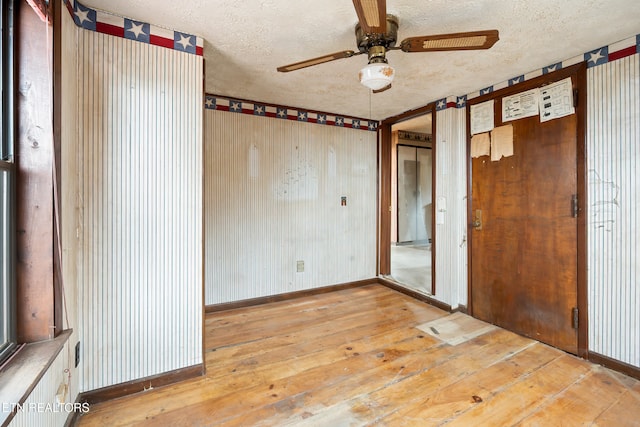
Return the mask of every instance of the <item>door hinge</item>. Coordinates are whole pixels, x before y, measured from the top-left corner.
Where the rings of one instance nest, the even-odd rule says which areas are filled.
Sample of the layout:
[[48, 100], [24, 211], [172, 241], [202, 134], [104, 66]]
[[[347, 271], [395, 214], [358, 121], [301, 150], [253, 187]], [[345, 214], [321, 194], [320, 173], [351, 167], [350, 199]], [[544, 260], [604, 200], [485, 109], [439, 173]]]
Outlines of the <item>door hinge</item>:
[[572, 106], [576, 107], [578, 106], [579, 98], [579, 93], [578, 89], [574, 89], [573, 92], [573, 101], [574, 105]]
[[579, 211], [578, 196], [577, 194], [573, 194], [571, 198], [571, 214], [573, 218], [577, 218], [578, 216]]
[[575, 308], [572, 308], [572, 326], [574, 329], [578, 329], [579, 325], [579, 311], [577, 307], [573, 307]]

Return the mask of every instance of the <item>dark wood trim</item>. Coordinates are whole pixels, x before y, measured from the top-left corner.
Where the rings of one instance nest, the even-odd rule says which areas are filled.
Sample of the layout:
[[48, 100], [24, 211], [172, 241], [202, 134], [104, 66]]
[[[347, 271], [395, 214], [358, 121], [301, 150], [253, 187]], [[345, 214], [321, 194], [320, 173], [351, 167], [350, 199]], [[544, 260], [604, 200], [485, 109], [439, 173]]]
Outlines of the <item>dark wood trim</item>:
[[[432, 155], [433, 159], [432, 178], [432, 194], [435, 198], [437, 145], [435, 140], [436, 130], [435, 103], [432, 102], [424, 106], [384, 119], [379, 126], [380, 135], [379, 166], [380, 185], [379, 190], [379, 232], [378, 275], [388, 275], [391, 271], [391, 213], [390, 209], [391, 203], [391, 175], [392, 125], [427, 114], [432, 114]], [[434, 223], [433, 227], [431, 248], [432, 262], [432, 273], [431, 292], [435, 295], [435, 247], [436, 241], [435, 234], [435, 203], [432, 203], [432, 216]]]
[[380, 197], [381, 191], [381, 150], [381, 132], [380, 127], [376, 133], [376, 147], [377, 151], [376, 162], [376, 175], [378, 178], [376, 182], [376, 223], [376, 276], [380, 276], [381, 267], [380, 263], [381, 257], [381, 216], [381, 201]]
[[408, 110], [404, 112], [394, 116], [392, 116], [383, 120], [382, 123], [391, 125], [395, 124], [420, 116], [430, 113], [435, 112], [435, 101], [426, 105], [412, 110]]
[[590, 362], [598, 364], [610, 369], [617, 371], [626, 375], [634, 378], [640, 380], [640, 368], [608, 357], [594, 352], [588, 352], [588, 359]]
[[363, 280], [305, 290], [286, 293], [269, 296], [248, 299], [226, 303], [207, 305], [205, 307], [205, 313], [211, 313], [234, 309], [255, 306], [269, 303], [286, 301], [299, 298], [323, 294], [342, 290], [360, 287], [378, 283], [378, 278], [372, 278]]
[[456, 309], [453, 310], [453, 312], [460, 312], [464, 314], [468, 314], [468, 311], [467, 306], [463, 305], [459, 305]]
[[466, 233], [467, 239], [467, 314], [473, 316], [472, 291], [472, 271], [473, 263], [472, 250], [473, 244], [472, 221], [472, 174], [473, 170], [472, 165], [473, 163], [471, 155], [471, 139], [470, 114], [470, 102], [468, 101], [465, 106], [466, 126], [466, 159], [467, 163], [466, 167], [467, 171], [467, 229]]
[[382, 206], [382, 201], [380, 198], [380, 190], [382, 182], [380, 178], [382, 175], [382, 164], [381, 160], [382, 146], [382, 131], [379, 126], [376, 135], [376, 147], [377, 151], [376, 160], [376, 201], [377, 205], [376, 214], [376, 276], [380, 276], [380, 261], [382, 258], [380, 251], [381, 246], [380, 241], [382, 222], [382, 218], [380, 210], [380, 206]]
[[[65, 422], [64, 427], [73, 427], [77, 425], [81, 416], [81, 411], [74, 411], [70, 412]], [[74, 403], [79, 404], [83, 403], [80, 400], [80, 395], [78, 395]]]
[[[426, 295], [420, 293], [407, 288], [391, 280], [379, 277], [355, 282], [346, 283], [307, 290], [250, 299], [227, 303], [208, 305], [204, 308], [207, 313], [219, 312], [227, 310], [250, 307], [275, 302], [279, 302], [299, 298], [323, 294], [348, 289], [376, 284], [380, 284], [414, 298], [427, 303], [445, 311], [452, 312], [451, 306]], [[462, 307], [454, 311], [463, 311]]]
[[588, 267], [587, 263], [588, 257], [587, 221], [588, 215], [588, 178], [586, 132], [587, 122], [587, 98], [586, 63], [582, 62], [577, 69], [577, 103], [576, 107], [577, 121], [577, 188], [579, 213], [577, 223], [577, 303], [579, 320], [578, 335], [578, 357], [588, 358], [588, 353]]
[[61, 153], [62, 103], [63, 96], [62, 89], [62, 13], [66, 13], [62, 1], [50, 2], [53, 19], [53, 73], [52, 77], [53, 83], [53, 159], [54, 173], [53, 182], [54, 190], [53, 194], [54, 200], [53, 218], [54, 231], [53, 235], [54, 295], [54, 324], [57, 332], [63, 329], [63, 295], [62, 254], [60, 250], [62, 246], [62, 236], [58, 233], [61, 229], [61, 219], [62, 215], [61, 208]]
[[379, 278], [378, 283], [383, 285], [389, 288], [409, 296], [433, 306], [440, 309], [451, 313], [452, 309], [450, 305], [437, 300], [431, 297], [421, 293], [417, 292], [405, 287], [398, 283], [384, 278]]
[[16, 1], [15, 25], [17, 36], [17, 71], [16, 82], [19, 94], [16, 99], [17, 115], [16, 177], [17, 211], [16, 217], [17, 245], [16, 273], [17, 285], [17, 342], [35, 342], [49, 339], [54, 336], [54, 287], [53, 248], [54, 242], [52, 161], [53, 157], [51, 104], [51, 76], [48, 71], [50, 46], [45, 30], [49, 24], [43, 23], [26, 1]]
[[[205, 281], [206, 273], [206, 235], [205, 230], [207, 229], [206, 224], [206, 214], [203, 208], [200, 218], [202, 232], [200, 236], [201, 260], [201, 307], [202, 311], [201, 322], [202, 360], [206, 362], [206, 285]], [[201, 129], [202, 134], [201, 155], [201, 159], [203, 159], [203, 168], [205, 161], [205, 148], [206, 122], [205, 107], [201, 111], [202, 116]], [[206, 95], [206, 60], [203, 55], [202, 74], [202, 101], [204, 102]], [[201, 172], [201, 201], [206, 200], [206, 183], [205, 174]], [[203, 362], [203, 375], [206, 375], [207, 364]]]
[[94, 390], [82, 393], [78, 396], [78, 401], [84, 403], [94, 404], [145, 391], [151, 387], [156, 388], [177, 383], [189, 379], [198, 377], [204, 375], [205, 370], [204, 363], [203, 363], [151, 376]]
[[467, 125], [467, 215], [468, 219], [467, 228], [468, 250], [468, 306], [469, 314], [473, 315], [472, 294], [472, 234], [473, 236], [471, 223], [473, 198], [472, 189], [472, 160], [470, 154], [470, 107], [488, 100], [504, 97], [570, 77], [575, 76], [578, 96], [576, 109], [577, 121], [577, 133], [576, 137], [577, 149], [577, 188], [580, 213], [578, 217], [577, 226], [577, 302], [579, 313], [578, 342], [577, 346], [578, 356], [588, 358], [588, 316], [587, 293], [587, 228], [586, 224], [587, 214], [587, 170], [586, 163], [587, 159], [586, 146], [586, 63], [582, 62], [572, 66], [528, 80], [524, 82], [469, 100], [466, 107]]
[[437, 273], [436, 262], [437, 234], [436, 231], [436, 221], [437, 213], [436, 208], [437, 194], [436, 190], [437, 186], [437, 171], [438, 145], [436, 139], [437, 116], [435, 106], [435, 104], [430, 104], [432, 108], [432, 145], [432, 204], [431, 208], [432, 212], [431, 219], [431, 243], [430, 247], [431, 257], [431, 294], [435, 296], [437, 291], [436, 282]]
[[379, 129], [380, 136], [379, 153], [379, 190], [378, 194], [379, 206], [378, 212], [379, 218], [378, 230], [379, 250], [378, 267], [379, 265], [378, 275], [388, 275], [391, 271], [391, 218], [392, 214], [391, 209], [391, 194], [392, 170], [391, 166], [392, 152], [392, 139], [391, 124], [383, 122]]

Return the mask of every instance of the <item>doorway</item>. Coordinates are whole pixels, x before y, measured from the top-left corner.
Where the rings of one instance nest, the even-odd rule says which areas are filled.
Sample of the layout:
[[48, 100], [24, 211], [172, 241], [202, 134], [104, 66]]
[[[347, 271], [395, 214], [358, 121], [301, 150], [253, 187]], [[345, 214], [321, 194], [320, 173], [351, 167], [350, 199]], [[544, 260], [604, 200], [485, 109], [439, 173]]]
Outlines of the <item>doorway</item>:
[[[471, 159], [469, 210], [470, 305], [473, 316], [578, 355], [586, 350], [586, 303], [583, 276], [585, 257], [583, 240], [586, 233], [584, 223], [585, 171], [583, 126], [584, 120], [584, 105], [576, 102], [585, 98], [580, 96], [585, 71], [582, 67], [563, 70], [473, 101], [473, 104], [494, 100], [495, 127], [512, 127], [512, 155], [495, 160], [484, 155]], [[501, 119], [503, 97], [549, 85], [568, 78], [568, 92], [573, 93], [575, 112], [543, 123], [537, 115], [503, 123]]]
[[432, 190], [432, 162], [431, 147], [423, 147], [407, 145], [397, 145], [397, 160], [396, 164], [397, 174], [397, 244], [406, 245], [429, 245], [432, 231], [431, 216]]
[[390, 220], [389, 234], [387, 238], [390, 261], [388, 272], [382, 274], [387, 278], [410, 290], [426, 295], [433, 295], [433, 231], [432, 216], [433, 209], [432, 198], [434, 185], [433, 174], [433, 127], [431, 111], [406, 120], [390, 125], [390, 165], [391, 169]]

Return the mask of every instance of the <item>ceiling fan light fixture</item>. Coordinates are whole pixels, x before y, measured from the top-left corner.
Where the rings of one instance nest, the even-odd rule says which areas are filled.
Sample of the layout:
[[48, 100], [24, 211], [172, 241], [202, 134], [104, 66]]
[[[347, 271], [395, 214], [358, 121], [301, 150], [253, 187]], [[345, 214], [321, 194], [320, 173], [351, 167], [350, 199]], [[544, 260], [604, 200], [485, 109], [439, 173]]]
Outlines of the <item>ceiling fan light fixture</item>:
[[372, 90], [379, 90], [389, 85], [393, 80], [395, 75], [395, 71], [393, 67], [384, 62], [378, 62], [376, 63], [370, 63], [360, 70], [359, 75], [360, 83]]

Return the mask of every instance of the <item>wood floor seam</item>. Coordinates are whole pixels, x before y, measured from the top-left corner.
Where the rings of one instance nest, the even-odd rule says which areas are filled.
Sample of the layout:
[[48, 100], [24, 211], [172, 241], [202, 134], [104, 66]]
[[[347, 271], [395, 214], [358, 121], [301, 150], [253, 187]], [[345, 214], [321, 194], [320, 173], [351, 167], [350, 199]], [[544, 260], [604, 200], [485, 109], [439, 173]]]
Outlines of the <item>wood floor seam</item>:
[[[79, 419], [80, 426], [249, 426], [337, 427], [342, 425], [365, 426], [509, 426], [556, 425], [559, 420], [568, 425], [631, 426], [640, 418], [639, 381], [578, 358], [544, 344], [497, 327], [474, 335], [482, 325], [466, 315], [455, 316], [382, 285], [361, 287], [251, 307], [208, 313], [205, 329], [205, 376], [91, 406], [90, 411]], [[417, 327], [448, 316], [465, 340], [452, 339], [453, 346]]]

